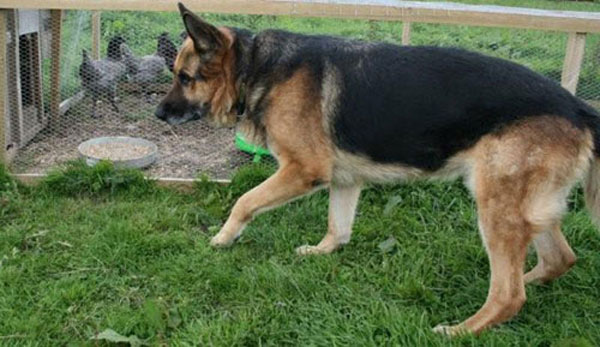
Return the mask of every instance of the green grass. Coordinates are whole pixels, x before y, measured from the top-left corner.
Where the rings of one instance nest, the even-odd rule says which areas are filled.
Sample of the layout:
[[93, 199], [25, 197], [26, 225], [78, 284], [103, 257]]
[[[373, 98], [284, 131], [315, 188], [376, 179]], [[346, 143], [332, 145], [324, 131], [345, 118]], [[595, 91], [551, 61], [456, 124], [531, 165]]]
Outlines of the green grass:
[[[473, 203], [461, 184], [423, 184], [369, 187], [362, 195], [352, 243], [330, 256], [300, 258], [293, 253], [296, 246], [317, 243], [325, 233], [327, 220], [327, 195], [325, 191], [257, 217], [233, 249], [212, 250], [207, 242], [218, 230], [236, 198], [266, 177], [273, 168], [262, 166], [242, 168], [227, 187], [201, 180], [191, 195], [158, 188], [135, 171], [116, 171], [107, 163], [90, 170], [78, 161], [54, 173], [39, 187], [29, 188], [16, 184], [0, 166], [0, 345], [96, 345], [88, 338], [109, 328], [124, 336], [134, 336], [151, 345], [391, 345], [592, 346], [600, 340], [600, 236], [583, 210], [580, 191], [573, 195], [563, 229], [580, 260], [572, 271], [550, 285], [527, 287], [528, 303], [514, 320], [476, 338], [466, 337], [450, 341], [429, 332], [438, 323], [458, 322], [476, 311], [486, 298], [489, 272], [486, 255], [479, 239]], [[412, 43], [464, 47], [520, 62], [556, 79], [560, 77], [566, 36], [561, 33], [414, 23]], [[217, 25], [232, 25], [257, 30], [277, 28], [399, 43], [402, 23], [266, 16], [210, 15], [204, 17]], [[177, 13], [106, 12], [102, 14], [103, 50], [112, 34], [124, 35], [137, 54], [153, 53], [157, 36], [165, 30], [175, 37], [183, 30]], [[80, 89], [77, 73], [82, 48], [90, 48], [90, 13], [68, 11], [64, 25], [63, 98]], [[590, 35], [578, 94], [587, 99], [600, 100], [599, 35]], [[465, 2], [570, 10], [600, 11], [600, 3], [530, 0], [469, 0]], [[381, 249], [379, 245], [392, 237], [397, 243], [390, 249]], [[536, 262], [532, 254], [528, 266]]]
[[[372, 345], [456, 345], [591, 346], [600, 340], [600, 236], [583, 210], [579, 191], [573, 195], [563, 229], [580, 260], [571, 271], [550, 285], [527, 287], [528, 301], [517, 318], [476, 338], [466, 337], [450, 341], [430, 332], [430, 328], [441, 322], [453, 322], [469, 317], [484, 301], [488, 286], [488, 262], [477, 233], [473, 203], [461, 184], [423, 184], [371, 187], [362, 194], [352, 242], [334, 255], [300, 258], [293, 253], [296, 245], [319, 242], [327, 227], [327, 194], [322, 192], [267, 213], [253, 221], [233, 249], [212, 250], [207, 243], [226, 217], [230, 206], [241, 193], [267, 176], [272, 169], [263, 166], [243, 168], [228, 187], [200, 180], [192, 195], [157, 188], [152, 182], [141, 181], [139, 173], [116, 171], [107, 164], [91, 170], [76, 162], [62, 172], [56, 172], [40, 186], [33, 189], [15, 185], [0, 168], [0, 179], [8, 183], [0, 193], [0, 345], [95, 345], [90, 337], [109, 328], [124, 336], [134, 335], [150, 345]], [[397, 242], [393, 248], [382, 250], [377, 246], [392, 236]], [[535, 262], [532, 254], [528, 266]]]

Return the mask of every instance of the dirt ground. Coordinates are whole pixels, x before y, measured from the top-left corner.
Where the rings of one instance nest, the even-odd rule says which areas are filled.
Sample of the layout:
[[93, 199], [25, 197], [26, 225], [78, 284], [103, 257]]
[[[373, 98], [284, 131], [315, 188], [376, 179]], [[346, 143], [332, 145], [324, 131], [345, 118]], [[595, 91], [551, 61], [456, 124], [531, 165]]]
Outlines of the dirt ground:
[[146, 169], [146, 174], [153, 177], [194, 178], [203, 173], [212, 178], [227, 179], [235, 168], [252, 160], [251, 156], [238, 150], [234, 144], [235, 130], [230, 128], [211, 128], [203, 120], [195, 121], [172, 127], [153, 116], [154, 110], [161, 96], [123, 95], [117, 103], [120, 113], [115, 112], [107, 101], [98, 104], [97, 109], [98, 119], [92, 118], [92, 101], [86, 97], [64, 115], [55, 130], [46, 129], [39, 134], [25, 147], [20, 149], [13, 165], [16, 173], [43, 173], [61, 163], [78, 158], [77, 146], [82, 142], [92, 138], [104, 136], [125, 136], [140, 137], [154, 142], [159, 148], [159, 158], [153, 165]]

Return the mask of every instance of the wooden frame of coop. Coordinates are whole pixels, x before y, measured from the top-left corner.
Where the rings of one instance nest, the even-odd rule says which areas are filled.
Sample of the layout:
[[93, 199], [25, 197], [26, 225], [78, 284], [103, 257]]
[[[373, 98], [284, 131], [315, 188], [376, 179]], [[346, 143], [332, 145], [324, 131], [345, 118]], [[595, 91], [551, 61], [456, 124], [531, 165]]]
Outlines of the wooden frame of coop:
[[[450, 3], [392, 2], [385, 0], [373, 0], [367, 3], [357, 0], [320, 1], [316, 0], [188, 0], [184, 3], [192, 10], [199, 12], [298, 16], [399, 21], [403, 22], [402, 44], [410, 45], [411, 23], [433, 23], [529, 29], [563, 32], [568, 35], [562, 72], [561, 85], [575, 94], [584, 55], [586, 33], [600, 33], [600, 13], [543, 10], [523, 8]], [[11, 19], [15, 17], [15, 9], [43, 10], [49, 13], [51, 23], [62, 23], [62, 10], [87, 10], [96, 11], [92, 16], [92, 56], [99, 57], [100, 34], [100, 11], [177, 11], [177, 0], [128, 0], [124, 1], [102, 0], [0, 0], [0, 60], [9, 61], [15, 49], [7, 40], [11, 37], [10, 31], [15, 29]], [[18, 117], [28, 116], [20, 110], [15, 110], [8, 91], [16, 87], [20, 94], [20, 86], [10, 79], [11, 67], [4, 63], [0, 68], [0, 132], [0, 162], [9, 163], [16, 154], [19, 146], [12, 143], [9, 136], [10, 128]], [[51, 25], [51, 89], [49, 113], [41, 116], [40, 127], [51, 126], [58, 120], [74, 100], [60, 100], [60, 55], [61, 25]], [[189, 187], [194, 180], [188, 179], [159, 178], [159, 184]], [[16, 175], [28, 184], [37, 181], [43, 175]], [[40, 129], [29, 130], [24, 139]]]

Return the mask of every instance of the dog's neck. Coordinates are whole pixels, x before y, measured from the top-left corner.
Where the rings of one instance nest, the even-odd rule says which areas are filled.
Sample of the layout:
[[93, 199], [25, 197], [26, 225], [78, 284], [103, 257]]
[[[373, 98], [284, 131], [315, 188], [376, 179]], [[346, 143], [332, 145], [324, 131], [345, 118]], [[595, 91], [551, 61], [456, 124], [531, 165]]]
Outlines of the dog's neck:
[[246, 93], [248, 82], [249, 73], [252, 57], [252, 52], [254, 48], [254, 33], [244, 29], [231, 28], [235, 36], [233, 46], [235, 52], [236, 68], [235, 66], [236, 90], [237, 99], [232, 106], [231, 113], [235, 112], [238, 118], [243, 117], [246, 111]]
[[237, 117], [241, 117], [245, 114], [246, 104], [246, 85], [245, 81], [242, 81], [239, 86], [237, 92], [237, 99], [232, 108], [231, 112], [235, 112], [237, 116]]

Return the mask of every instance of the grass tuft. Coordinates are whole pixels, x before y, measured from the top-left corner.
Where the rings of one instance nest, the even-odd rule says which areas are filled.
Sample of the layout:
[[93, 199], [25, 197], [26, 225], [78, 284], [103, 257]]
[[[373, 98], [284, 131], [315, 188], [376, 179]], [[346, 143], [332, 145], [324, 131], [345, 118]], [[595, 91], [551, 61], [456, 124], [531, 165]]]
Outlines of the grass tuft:
[[9, 173], [7, 168], [2, 164], [0, 162], [0, 194], [7, 191], [14, 190], [16, 186], [16, 184], [12, 177]]
[[228, 187], [234, 196], [239, 196], [256, 186], [273, 174], [276, 169], [271, 166], [260, 163], [256, 163], [248, 165], [242, 167], [237, 170], [232, 179], [230, 186]]
[[88, 166], [83, 160], [69, 162], [62, 167], [49, 173], [42, 185], [47, 191], [61, 195], [78, 197], [120, 193], [124, 192], [141, 194], [155, 190], [156, 186], [154, 182], [145, 178], [141, 171], [132, 169], [117, 169], [110, 161], [103, 161], [92, 167]]
[[195, 196], [197, 197], [199, 204], [207, 213], [215, 218], [222, 219], [226, 218], [228, 212], [237, 199], [243, 194], [259, 184], [269, 177], [276, 170], [271, 166], [260, 163], [253, 163], [240, 167], [234, 174], [231, 183], [226, 186], [222, 184], [210, 181], [206, 176], [200, 176], [195, 185]]
[[21, 206], [21, 195], [19, 189], [20, 187], [10, 174], [5, 166], [0, 163], [0, 226], [8, 223], [13, 218], [14, 218], [19, 211]]

